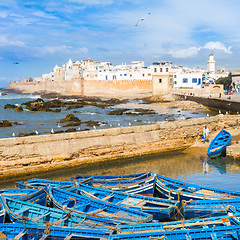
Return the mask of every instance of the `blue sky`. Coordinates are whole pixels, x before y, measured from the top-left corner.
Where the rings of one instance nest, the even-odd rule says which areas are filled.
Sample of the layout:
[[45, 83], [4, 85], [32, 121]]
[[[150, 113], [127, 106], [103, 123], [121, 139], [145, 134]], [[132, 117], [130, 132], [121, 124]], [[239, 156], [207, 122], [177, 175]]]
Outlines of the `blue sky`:
[[[148, 66], [155, 61], [164, 60], [190, 67], [198, 66], [206, 68], [209, 53], [213, 53], [219, 69], [227, 65], [229, 69], [240, 69], [240, 33], [239, 29], [240, 17], [240, 0], [153, 0], [149, 1], [143, 0], [43, 0], [39, 1], [33, 0], [9, 0], [0, 2], [0, 87], [7, 87], [10, 80], [22, 80], [22, 76], [31, 77], [40, 76], [51, 71], [56, 64], [60, 66], [71, 58], [73, 61], [92, 58], [96, 61], [109, 61], [116, 65], [122, 63], [141, 60]], [[135, 25], [141, 17], [145, 16], [149, 12], [151, 13], [136, 27]], [[14, 62], [20, 62], [17, 66]]]

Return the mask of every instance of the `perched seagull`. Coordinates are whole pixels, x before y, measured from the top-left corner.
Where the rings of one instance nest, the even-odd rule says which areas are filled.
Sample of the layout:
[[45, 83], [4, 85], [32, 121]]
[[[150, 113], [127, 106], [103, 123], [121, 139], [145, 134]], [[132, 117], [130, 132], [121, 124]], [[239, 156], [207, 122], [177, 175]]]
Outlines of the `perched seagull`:
[[221, 110], [219, 110], [219, 114], [221, 114]]
[[51, 133], [54, 134], [54, 129], [51, 129]]
[[37, 130], [35, 132], [37, 136], [39, 134]]
[[81, 131], [81, 129], [82, 128], [78, 127], [78, 131]]
[[146, 16], [150, 15], [150, 12], [147, 14], [139, 20], [135, 26], [137, 26], [144, 20]]
[[228, 114], [228, 112], [225, 113]]
[[108, 125], [111, 127], [112, 127], [112, 124]]
[[118, 126], [121, 126], [120, 122], [119, 124], [118, 122]]
[[149, 124], [152, 122], [148, 121], [148, 125]]
[[96, 129], [96, 126], [94, 124], [93, 128]]
[[209, 114], [207, 114], [207, 117], [209, 117]]
[[15, 137], [15, 133], [12, 133], [12, 136]]
[[57, 126], [59, 129], [61, 127], [59, 123]]
[[129, 126], [131, 126], [131, 123], [129, 121]]

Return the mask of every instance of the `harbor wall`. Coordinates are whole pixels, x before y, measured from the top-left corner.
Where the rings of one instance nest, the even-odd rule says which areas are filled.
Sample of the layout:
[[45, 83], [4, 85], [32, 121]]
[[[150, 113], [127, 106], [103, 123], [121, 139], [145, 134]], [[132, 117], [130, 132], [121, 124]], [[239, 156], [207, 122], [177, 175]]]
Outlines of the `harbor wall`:
[[94, 130], [71, 133], [44, 135], [0, 139], [0, 178], [7, 178], [39, 172], [45, 172], [55, 169], [85, 165], [108, 160], [114, 161], [114, 159], [131, 157], [184, 149], [192, 145], [195, 141], [200, 139], [204, 125], [207, 125], [211, 132], [214, 133], [224, 127], [236, 127], [240, 121], [240, 115], [223, 115], [222, 114], [212, 117], [198, 118], [147, 125]]
[[141, 97], [150, 96], [152, 93], [152, 80], [90, 80], [85, 80], [82, 78], [75, 78], [70, 81], [51, 81], [37, 82], [33, 81], [31, 82], [27, 79], [24, 81], [12, 81], [10, 84], [10, 89], [14, 89], [23, 93], [50, 93], [55, 92], [64, 95], [74, 95], [97, 96], [109, 96], [113, 97], [124, 96], [137, 96]]
[[185, 98], [184, 99], [196, 102], [204, 105], [205, 106], [219, 109], [235, 113], [240, 112], [240, 102], [230, 100], [226, 99], [216, 98], [211, 98], [201, 97], [195, 96], [183, 95], [181, 96]]

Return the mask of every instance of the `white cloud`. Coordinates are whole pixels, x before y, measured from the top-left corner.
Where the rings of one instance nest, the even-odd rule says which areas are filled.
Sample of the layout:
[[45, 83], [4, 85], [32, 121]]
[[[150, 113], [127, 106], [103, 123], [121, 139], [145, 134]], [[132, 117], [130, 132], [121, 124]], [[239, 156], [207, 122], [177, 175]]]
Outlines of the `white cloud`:
[[198, 53], [201, 49], [218, 50], [222, 51], [225, 53], [231, 54], [233, 52], [229, 51], [231, 50], [231, 46], [230, 45], [227, 49], [226, 47], [223, 43], [219, 42], [212, 42], [212, 41], [207, 43], [202, 47], [190, 47], [186, 49], [174, 50], [170, 50], [169, 53], [170, 54], [174, 57], [177, 58], [186, 58], [191, 57], [198, 54]]
[[169, 53], [170, 54], [174, 57], [177, 58], [187, 58], [195, 55], [199, 52], [200, 48], [194, 47], [190, 47], [190, 48], [178, 50], [170, 50]]
[[1, 36], [0, 34], [0, 46], [14, 46], [23, 47], [25, 45], [24, 42], [16, 40], [15, 41], [10, 39], [11, 38], [6, 37], [8, 36], [3, 35]]
[[229, 54], [233, 53], [231, 51], [231, 47], [230, 45], [227, 49], [224, 44], [220, 42], [209, 42], [205, 44], [202, 48], [204, 48], [212, 50], [216, 49], [217, 50], [221, 50], [225, 52], [225, 53], [229, 53]]

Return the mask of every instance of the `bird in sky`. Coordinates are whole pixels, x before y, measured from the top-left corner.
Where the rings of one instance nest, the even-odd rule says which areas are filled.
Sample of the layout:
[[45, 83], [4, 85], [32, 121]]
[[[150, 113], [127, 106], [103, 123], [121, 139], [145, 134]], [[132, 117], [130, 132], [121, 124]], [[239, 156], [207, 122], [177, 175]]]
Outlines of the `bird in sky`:
[[12, 64], [19, 64], [19, 62], [15, 62]]
[[144, 20], [146, 16], [150, 15], [150, 12], [147, 14], [139, 20], [135, 26], [137, 26]]

